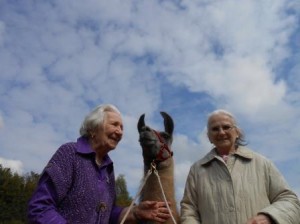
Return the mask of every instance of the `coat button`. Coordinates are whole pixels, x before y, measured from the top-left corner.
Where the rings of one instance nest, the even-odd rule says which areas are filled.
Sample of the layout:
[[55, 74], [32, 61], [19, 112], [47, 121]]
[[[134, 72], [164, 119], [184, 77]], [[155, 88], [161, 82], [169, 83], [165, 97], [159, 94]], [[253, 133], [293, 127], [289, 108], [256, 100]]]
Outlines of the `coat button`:
[[107, 206], [105, 202], [101, 202], [97, 205], [96, 210], [97, 212], [101, 212], [99, 211], [104, 212], [105, 212], [107, 208]]

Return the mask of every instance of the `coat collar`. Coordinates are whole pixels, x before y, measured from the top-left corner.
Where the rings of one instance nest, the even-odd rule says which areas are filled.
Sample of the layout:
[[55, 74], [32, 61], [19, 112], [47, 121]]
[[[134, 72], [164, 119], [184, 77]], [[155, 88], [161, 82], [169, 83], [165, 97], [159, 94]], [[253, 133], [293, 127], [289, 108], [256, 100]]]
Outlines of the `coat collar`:
[[[234, 154], [234, 155], [238, 155], [237, 156], [247, 160], [252, 160], [253, 156], [253, 152], [249, 149], [243, 146], [239, 146], [237, 150]], [[200, 164], [203, 165], [207, 164], [214, 160], [215, 159], [217, 159], [218, 155], [215, 148], [213, 148], [208, 154], [201, 159], [200, 160]]]
[[[89, 143], [87, 138], [82, 136], [77, 139], [77, 150], [76, 148], [77, 153], [82, 154], [88, 155], [92, 155], [93, 158], [95, 158], [96, 154], [94, 150], [91, 147]], [[111, 164], [113, 163], [110, 157], [109, 157], [107, 153], [103, 158], [103, 164], [106, 165]]]

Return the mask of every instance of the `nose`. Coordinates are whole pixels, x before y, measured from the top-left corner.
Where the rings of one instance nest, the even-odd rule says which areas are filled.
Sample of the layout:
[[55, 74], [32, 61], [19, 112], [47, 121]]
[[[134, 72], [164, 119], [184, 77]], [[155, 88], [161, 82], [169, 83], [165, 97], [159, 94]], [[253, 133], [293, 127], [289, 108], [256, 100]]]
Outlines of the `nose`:
[[117, 126], [116, 133], [121, 136], [123, 135], [123, 129], [120, 125], [118, 128]]
[[218, 133], [221, 134], [225, 134], [225, 130], [221, 127], [220, 129], [219, 127]]

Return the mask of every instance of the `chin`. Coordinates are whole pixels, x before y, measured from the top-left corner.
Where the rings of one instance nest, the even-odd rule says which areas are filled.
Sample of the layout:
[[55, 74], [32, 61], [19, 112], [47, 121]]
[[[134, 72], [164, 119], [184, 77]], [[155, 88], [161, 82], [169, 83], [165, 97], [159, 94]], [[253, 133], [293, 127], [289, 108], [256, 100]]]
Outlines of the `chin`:
[[225, 144], [219, 144], [215, 146], [218, 148], [231, 148], [231, 144], [229, 144], [223, 143]]
[[112, 147], [111, 145], [110, 150], [114, 150], [116, 147], [116, 145], [113, 146]]
[[108, 144], [110, 149], [112, 150], [116, 148], [119, 142], [112, 141], [114, 142], [110, 142], [110, 144]]

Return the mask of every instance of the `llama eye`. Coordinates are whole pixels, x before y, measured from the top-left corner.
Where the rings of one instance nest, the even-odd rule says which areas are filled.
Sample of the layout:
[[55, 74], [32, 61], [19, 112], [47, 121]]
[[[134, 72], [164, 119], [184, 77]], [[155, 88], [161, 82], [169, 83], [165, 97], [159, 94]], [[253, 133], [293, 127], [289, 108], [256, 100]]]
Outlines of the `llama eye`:
[[167, 139], [170, 138], [170, 135], [166, 133], [162, 133], [160, 134], [163, 138]]

